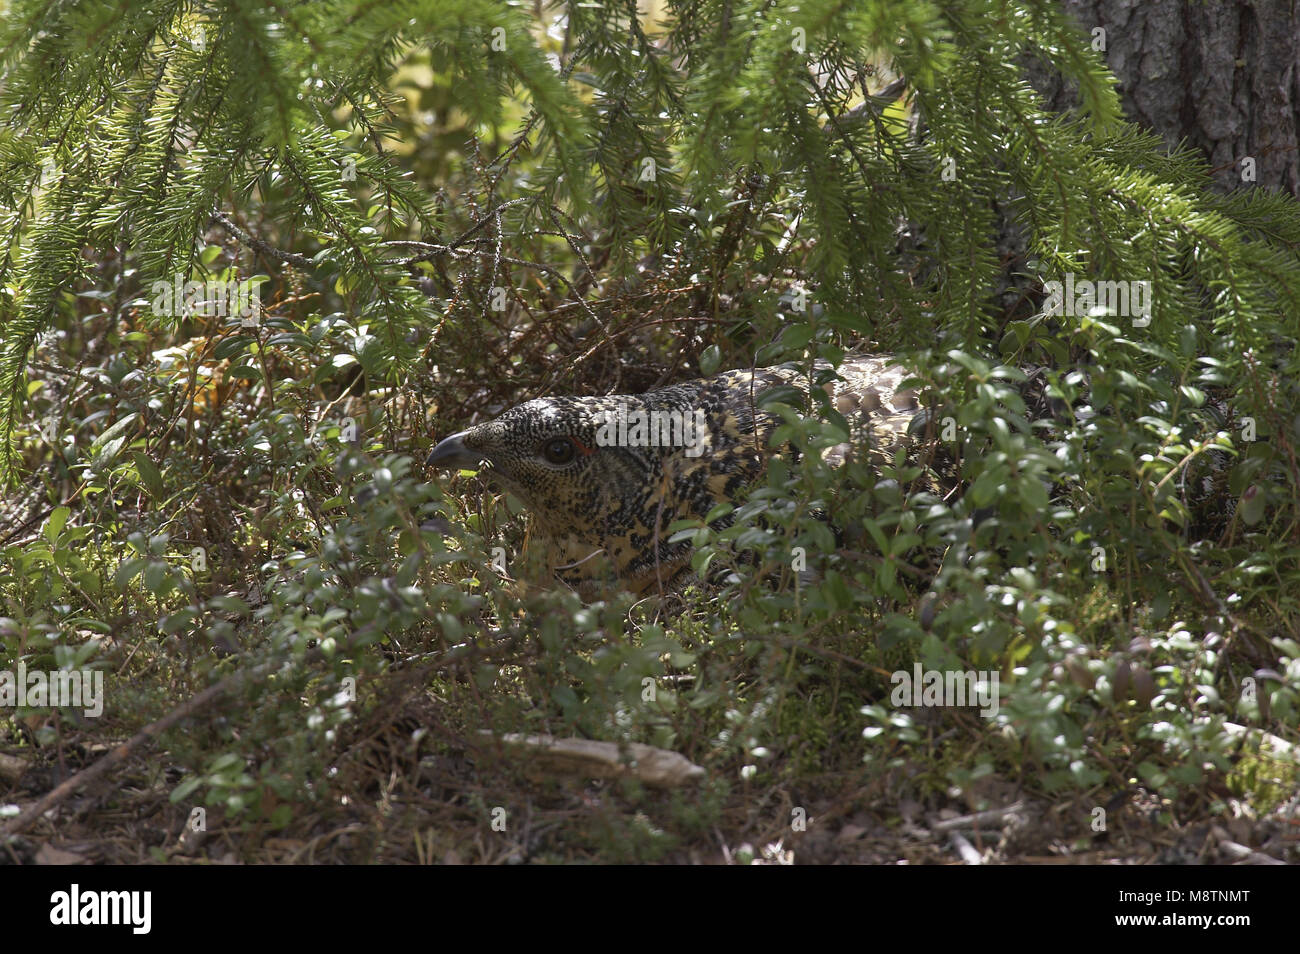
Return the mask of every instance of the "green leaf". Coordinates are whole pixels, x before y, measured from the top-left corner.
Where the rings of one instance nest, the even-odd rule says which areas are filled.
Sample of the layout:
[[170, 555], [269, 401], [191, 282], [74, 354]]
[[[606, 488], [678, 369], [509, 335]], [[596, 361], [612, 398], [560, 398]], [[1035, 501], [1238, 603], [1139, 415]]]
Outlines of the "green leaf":
[[710, 345], [701, 352], [698, 362], [701, 374], [705, 376], [711, 376], [716, 373], [720, 366], [721, 362], [721, 351], [717, 345]]
[[118, 566], [114, 576], [115, 585], [120, 590], [124, 590], [129, 583], [141, 572], [147, 561], [142, 558], [137, 557], [126, 560]]
[[164, 499], [165, 491], [161, 473], [148, 455], [141, 451], [134, 451], [131, 456], [142, 484], [152, 500], [159, 503]]
[[208, 599], [208, 606], [215, 611], [241, 616], [247, 615], [250, 610], [249, 604], [241, 598], [231, 595], [218, 595]]
[[981, 472], [972, 485], [969, 492], [971, 498], [976, 507], [982, 507], [986, 506], [997, 498], [1005, 476], [1001, 468], [991, 468]]
[[161, 561], [150, 561], [144, 569], [144, 585], [149, 592], [160, 597], [170, 591], [174, 584], [170, 573], [170, 569], [166, 563]]
[[252, 342], [252, 338], [246, 336], [236, 335], [221, 341], [213, 350], [214, 357], [218, 360], [227, 360], [245, 351]]
[[176, 804], [184, 800], [202, 784], [202, 776], [190, 776], [177, 785], [173, 790], [169, 797], [171, 803]]
[[1262, 520], [1265, 512], [1267, 496], [1260, 484], [1252, 484], [1242, 495], [1239, 508], [1239, 512], [1243, 520], [1247, 525], [1254, 526]]
[[126, 440], [126, 431], [135, 423], [138, 414], [132, 413], [127, 415], [108, 428], [93, 441], [90, 448], [93, 465], [97, 470], [101, 470], [113, 462]]
[[781, 344], [791, 352], [801, 352], [811, 340], [814, 330], [810, 324], [801, 323], [788, 325], [783, 332], [781, 338]]
[[49, 518], [43, 531], [44, 538], [53, 546], [56, 542], [59, 534], [67, 522], [71, 512], [69, 507], [60, 506], [54, 509]]

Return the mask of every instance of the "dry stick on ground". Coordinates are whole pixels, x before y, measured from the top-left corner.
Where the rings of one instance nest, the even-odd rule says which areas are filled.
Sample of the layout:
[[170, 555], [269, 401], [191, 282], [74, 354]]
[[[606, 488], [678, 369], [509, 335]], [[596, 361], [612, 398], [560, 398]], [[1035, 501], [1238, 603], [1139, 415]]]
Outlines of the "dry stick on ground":
[[[161, 718], [148, 725], [92, 765], [62, 782], [26, 810], [0, 828], [0, 837], [17, 834], [83, 786], [94, 781], [122, 762], [145, 743], [185, 719], [195, 714], [227, 693], [239, 687], [246, 681], [259, 682], [265, 679], [270, 672], [282, 665], [283, 660], [275, 660], [255, 667], [247, 671], [234, 673], [205, 689]], [[317, 648], [306, 652], [304, 662], [310, 664], [324, 658], [324, 653]], [[342, 651], [347, 651], [364, 631], [360, 631], [348, 640]]]
[[1011, 805], [1004, 807], [932, 822], [928, 825], [932, 832], [941, 833], [963, 830], [972, 830], [988, 826], [999, 826], [1024, 815], [1024, 802], [1018, 801]]
[[147, 741], [184, 719], [200, 710], [225, 693], [250, 674], [236, 673], [207, 688], [160, 719], [150, 724], [89, 767], [68, 778], [0, 829], [0, 836], [9, 836], [17, 834], [80, 788], [104, 775]]
[[948, 832], [950, 842], [965, 864], [975, 866], [982, 865], [982, 856], [966, 838], [955, 829]]

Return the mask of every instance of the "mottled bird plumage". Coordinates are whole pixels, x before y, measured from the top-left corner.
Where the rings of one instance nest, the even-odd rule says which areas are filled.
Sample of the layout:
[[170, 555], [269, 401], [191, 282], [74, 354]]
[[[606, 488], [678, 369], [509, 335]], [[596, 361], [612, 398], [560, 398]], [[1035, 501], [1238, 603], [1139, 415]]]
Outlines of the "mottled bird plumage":
[[[668, 527], [677, 519], [704, 519], [719, 502], [740, 503], [746, 491], [763, 473], [772, 450], [768, 442], [781, 419], [763, 408], [762, 398], [776, 388], [791, 387], [806, 395], [807, 378], [803, 369], [794, 365], [736, 370], [638, 395], [539, 398], [523, 403], [491, 420], [443, 440], [428, 457], [431, 465], [474, 469], [485, 463], [484, 473], [523, 501], [535, 517], [534, 535], [542, 538], [551, 572], [587, 596], [613, 580], [637, 594], [682, 582], [690, 556], [690, 542], [669, 543]], [[833, 406], [849, 421], [854, 433], [850, 445], [833, 449], [828, 456], [840, 457], [856, 448], [887, 450], [899, 443], [919, 406], [915, 395], [899, 387], [907, 373], [884, 356], [847, 357], [838, 369], [839, 378], [825, 384]], [[620, 414], [633, 420], [681, 421], [684, 441], [668, 446], [632, 446], [601, 444], [616, 433], [608, 424]], [[633, 442], [645, 433], [627, 430]], [[703, 425], [695, 433], [685, 422]]]

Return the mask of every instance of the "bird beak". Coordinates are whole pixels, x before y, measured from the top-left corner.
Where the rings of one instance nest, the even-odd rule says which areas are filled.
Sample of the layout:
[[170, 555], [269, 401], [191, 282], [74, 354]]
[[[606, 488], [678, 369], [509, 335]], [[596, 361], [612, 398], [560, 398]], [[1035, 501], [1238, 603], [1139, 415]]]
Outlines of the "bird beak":
[[426, 460], [426, 465], [444, 469], [479, 470], [483, 455], [470, 450], [462, 440], [469, 431], [463, 431], [445, 438], [434, 447]]

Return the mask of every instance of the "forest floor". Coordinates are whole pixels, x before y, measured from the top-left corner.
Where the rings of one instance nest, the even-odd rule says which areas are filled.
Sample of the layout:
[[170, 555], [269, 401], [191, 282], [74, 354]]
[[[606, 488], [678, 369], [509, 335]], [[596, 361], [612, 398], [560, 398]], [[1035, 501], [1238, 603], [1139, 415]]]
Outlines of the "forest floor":
[[[438, 703], [415, 693], [375, 713], [345, 742], [329, 802], [293, 808], [288, 824], [276, 830], [260, 823], [226, 822], [217, 808], [201, 816], [168, 798], [181, 773], [147, 744], [136, 748], [107, 774], [71, 791], [17, 837], [0, 842], [0, 863], [71, 864], [340, 864], [653, 863], [682, 864], [975, 864], [1126, 865], [1276, 864], [1300, 861], [1300, 795], [1261, 818], [1213, 782], [1196, 802], [1174, 806], [1139, 787], [1115, 794], [1102, 806], [1078, 794], [1050, 800], [1026, 794], [1024, 786], [992, 774], [978, 781], [960, 802], [918, 795], [909, 767], [832, 773], [791, 784], [752, 786], [705, 777], [666, 791], [633, 783], [566, 776], [487, 739], [470, 742], [426, 727], [438, 725]], [[0, 800], [24, 809], [113, 750], [100, 740], [89, 749], [67, 738], [59, 749], [0, 746]]]

